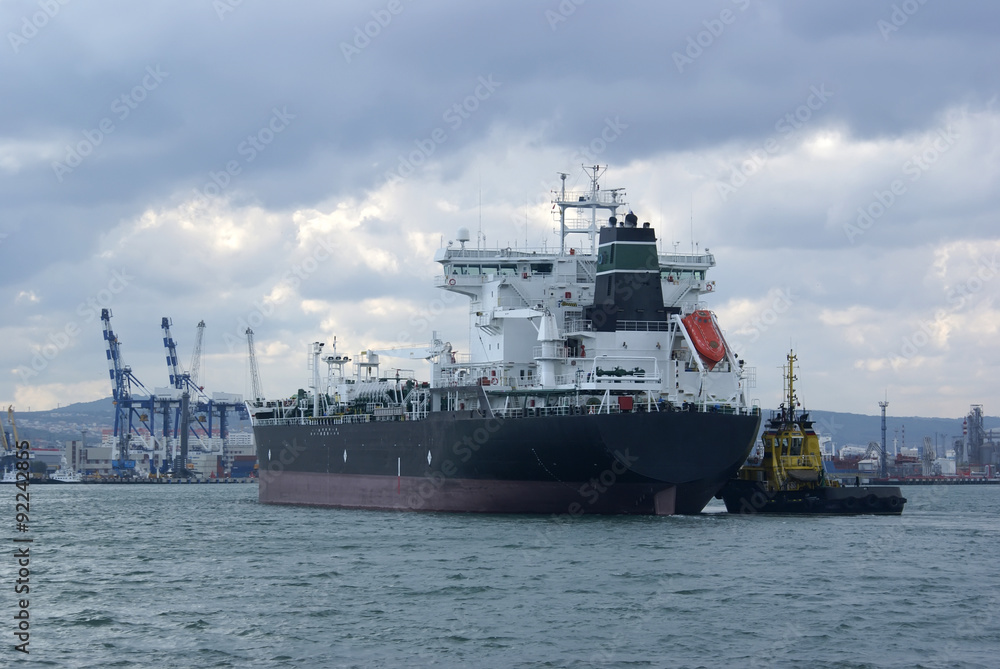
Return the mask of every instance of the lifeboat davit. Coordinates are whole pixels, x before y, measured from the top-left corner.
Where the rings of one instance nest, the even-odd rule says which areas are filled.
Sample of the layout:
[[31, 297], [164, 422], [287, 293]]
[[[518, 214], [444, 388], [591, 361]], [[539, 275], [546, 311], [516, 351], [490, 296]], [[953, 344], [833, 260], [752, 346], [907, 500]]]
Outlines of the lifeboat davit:
[[710, 311], [706, 310], [697, 310], [682, 319], [684, 325], [696, 349], [705, 362], [708, 369], [712, 370], [714, 366], [726, 356], [725, 344], [723, 338]]

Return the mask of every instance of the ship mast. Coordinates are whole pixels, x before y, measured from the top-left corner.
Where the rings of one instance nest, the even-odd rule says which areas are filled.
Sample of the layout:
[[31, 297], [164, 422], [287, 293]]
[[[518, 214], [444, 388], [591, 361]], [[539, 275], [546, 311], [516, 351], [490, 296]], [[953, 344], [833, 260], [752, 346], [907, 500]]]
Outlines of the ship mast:
[[[586, 192], [566, 192], [566, 173], [559, 173], [562, 183], [561, 190], [556, 193], [553, 203], [559, 207], [560, 233], [560, 255], [566, 254], [566, 238], [569, 233], [587, 234], [590, 240], [591, 254], [596, 254], [596, 246], [598, 229], [597, 216], [597, 209], [607, 209], [613, 217], [616, 213], [618, 208], [624, 206], [624, 189], [620, 188], [601, 190], [598, 181], [607, 169], [607, 166], [595, 165], [583, 168], [592, 174], [590, 178], [590, 190]], [[590, 209], [589, 222], [583, 216], [567, 225], [566, 216], [566, 209]]]

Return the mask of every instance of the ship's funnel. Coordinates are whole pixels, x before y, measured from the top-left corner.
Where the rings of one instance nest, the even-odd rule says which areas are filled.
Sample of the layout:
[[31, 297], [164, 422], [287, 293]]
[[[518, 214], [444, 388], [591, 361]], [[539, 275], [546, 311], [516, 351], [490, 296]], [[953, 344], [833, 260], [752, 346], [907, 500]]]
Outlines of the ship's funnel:
[[619, 227], [605, 227], [600, 230], [594, 305], [588, 308], [586, 317], [592, 322], [595, 330], [605, 332], [615, 332], [620, 321], [661, 322], [667, 321], [669, 312], [664, 306], [655, 234], [651, 227], [636, 227], [638, 217], [631, 211], [626, 217], [624, 225]]

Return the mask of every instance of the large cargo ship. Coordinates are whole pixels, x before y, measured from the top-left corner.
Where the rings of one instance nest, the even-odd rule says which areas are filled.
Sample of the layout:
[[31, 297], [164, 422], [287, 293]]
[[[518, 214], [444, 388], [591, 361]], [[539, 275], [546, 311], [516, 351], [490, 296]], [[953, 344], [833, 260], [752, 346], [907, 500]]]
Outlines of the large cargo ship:
[[[746, 392], [754, 374], [726, 343], [715, 316], [701, 300], [715, 285], [705, 276], [716, 260], [710, 253], [659, 253], [654, 229], [630, 212], [619, 222], [618, 210], [626, 207], [623, 189], [600, 189], [601, 168], [592, 167], [587, 191], [568, 192], [564, 184], [555, 194], [561, 236], [559, 250], [484, 249], [465, 246], [472, 240], [466, 228], [434, 257], [442, 267], [436, 286], [469, 298], [469, 353], [462, 354], [435, 334], [427, 348], [363, 351], [353, 359], [335, 352], [323, 354], [324, 343], [312, 344], [312, 384], [289, 399], [248, 402], [257, 443], [260, 502], [356, 508], [468, 512], [579, 514], [697, 514], [745, 462], [759, 429], [759, 410], [748, 403]], [[394, 356], [429, 361], [430, 381], [418, 381], [412, 373], [382, 371], [382, 358]], [[574, 233], [588, 238], [577, 248], [567, 242]]]

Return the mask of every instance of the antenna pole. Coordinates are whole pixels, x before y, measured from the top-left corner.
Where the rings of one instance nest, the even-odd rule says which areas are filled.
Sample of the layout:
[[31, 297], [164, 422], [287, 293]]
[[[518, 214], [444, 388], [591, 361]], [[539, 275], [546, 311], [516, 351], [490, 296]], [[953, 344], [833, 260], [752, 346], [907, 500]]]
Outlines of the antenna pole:
[[690, 233], [691, 249], [691, 253], [694, 254], [693, 224], [693, 193], [691, 194], [690, 209]]
[[881, 447], [880, 478], [884, 479], [887, 478], [887, 463], [886, 424], [886, 408], [889, 404], [886, 398], [885, 402], [880, 400], [879, 405], [881, 408]]
[[[560, 207], [560, 255], [565, 254], [565, 239], [566, 235], [565, 212], [565, 207]], [[567, 173], [560, 173], [561, 183], [561, 191], [560, 200], [565, 202], [566, 183]]]

